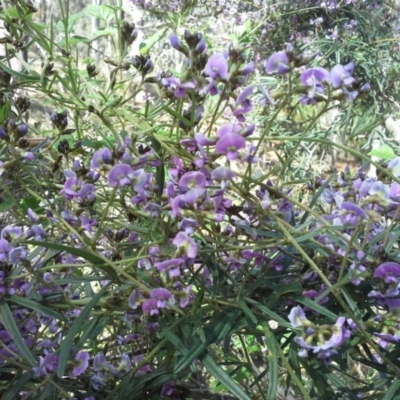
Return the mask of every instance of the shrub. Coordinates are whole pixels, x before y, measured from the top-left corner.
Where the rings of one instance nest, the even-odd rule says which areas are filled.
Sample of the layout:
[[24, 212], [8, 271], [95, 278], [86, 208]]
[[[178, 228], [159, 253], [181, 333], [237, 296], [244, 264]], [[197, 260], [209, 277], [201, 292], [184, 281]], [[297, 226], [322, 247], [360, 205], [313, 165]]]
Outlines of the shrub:
[[[273, 398], [285, 394], [302, 398], [394, 398], [398, 390], [399, 291], [400, 267], [398, 233], [400, 179], [399, 161], [393, 149], [379, 152], [384, 162], [379, 164], [351, 146], [333, 142], [323, 135], [314, 135], [321, 127], [321, 118], [333, 107], [347, 109], [345, 125], [351, 137], [366, 131], [378, 120], [364, 121], [359, 115], [369, 102], [374, 102], [376, 80], [367, 81], [358, 62], [340, 63], [316, 53], [325, 44], [314, 40], [309, 52], [295, 44], [282, 43], [267, 55], [262, 73], [269, 79], [253, 77], [258, 64], [251, 58], [260, 24], [252, 33], [250, 25], [235, 45], [220, 48], [199, 31], [169, 32], [169, 45], [184, 62], [182, 70], [155, 71], [151, 49], [162, 39], [158, 32], [144, 40], [136, 56], [127, 57], [129, 47], [137, 38], [137, 26], [118, 18], [119, 6], [92, 7], [78, 18], [95, 14], [113, 22], [118, 40], [114, 56], [106, 61], [112, 68], [109, 78], [91, 58], [82, 61], [79, 51], [96, 38], [83, 37], [73, 32], [75, 18], [64, 8], [56, 39], [53, 22], [48, 26], [35, 22], [33, 6], [22, 1], [0, 13], [7, 29], [7, 53], [1, 64], [0, 150], [1, 210], [6, 218], [0, 233], [0, 390], [3, 398], [76, 399], [212, 398], [216, 392], [228, 392], [240, 399]], [[379, 170], [379, 177], [368, 179], [362, 168], [320, 177], [314, 170], [301, 177], [292, 165], [304, 143], [337, 147], [373, 164]], [[262, 144], [273, 136], [288, 146], [274, 170], [254, 171]], [[15, 72], [8, 63], [17, 55], [26, 34], [25, 46], [38, 46], [47, 56], [39, 72], [36, 60], [22, 63], [23, 69]], [[51, 111], [45, 120], [30, 124], [27, 113], [36, 95]], [[159, 99], [146, 99], [140, 107], [131, 101], [145, 83], [156, 86]], [[369, 5], [349, 3], [338, 11], [358, 13]], [[135, 93], [129, 93], [129, 84], [135, 79], [141, 83]], [[282, 3], [284, 15], [291, 15], [290, 3]]]

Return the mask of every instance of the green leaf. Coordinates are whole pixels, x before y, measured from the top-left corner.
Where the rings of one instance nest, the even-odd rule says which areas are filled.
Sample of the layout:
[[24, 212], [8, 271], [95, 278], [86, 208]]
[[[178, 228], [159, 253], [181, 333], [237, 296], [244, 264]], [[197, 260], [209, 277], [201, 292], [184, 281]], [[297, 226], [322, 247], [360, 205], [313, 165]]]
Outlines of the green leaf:
[[164, 37], [167, 30], [168, 29], [165, 29], [158, 31], [149, 38], [144, 42], [140, 43], [139, 48], [140, 54], [143, 55], [147, 55], [152, 47], [163, 37]]
[[9, 101], [6, 101], [4, 105], [1, 107], [0, 108], [0, 124], [3, 124], [8, 118], [8, 117], [10, 110], [10, 105]]
[[390, 386], [388, 390], [386, 392], [382, 400], [392, 400], [399, 398], [397, 397], [395, 398], [394, 396], [399, 394], [400, 390], [400, 379], [396, 379]]
[[329, 311], [326, 307], [322, 306], [309, 298], [306, 298], [302, 296], [294, 296], [293, 299], [300, 303], [325, 316], [336, 322], [338, 316], [333, 313], [333, 312]]
[[115, 12], [112, 7], [105, 5], [97, 5], [89, 4], [91, 5], [87, 5], [82, 14], [86, 14], [88, 16], [94, 17], [106, 22], [111, 22], [115, 17]]
[[278, 345], [276, 341], [275, 337], [270, 330], [267, 324], [264, 324], [265, 341], [267, 346], [268, 352], [269, 377], [268, 382], [268, 386], [267, 399], [272, 400], [276, 398], [276, 396], [278, 385]]
[[231, 377], [227, 372], [220, 367], [210, 355], [207, 355], [202, 361], [205, 367], [211, 375], [229, 390], [231, 394], [232, 394], [241, 400], [252, 400], [244, 391]]
[[371, 150], [368, 154], [368, 155], [373, 156], [375, 156], [388, 161], [392, 160], [396, 156], [394, 151], [389, 145], [385, 144], [384, 145], [376, 149]]
[[[80, 13], [73, 14], [68, 16], [67, 28], [65, 25], [63, 20], [59, 20], [56, 24], [55, 26], [57, 30], [61, 33], [70, 33], [73, 27], [78, 20], [82, 18], [83, 14], [82, 12], [78, 12]], [[66, 31], [65, 32], [65, 28], [66, 28]]]
[[19, 297], [19, 296], [14, 295], [7, 298], [7, 302], [12, 302], [19, 305], [30, 309], [46, 315], [61, 321], [68, 322], [68, 319], [63, 315], [54, 310], [28, 298]]
[[58, 364], [57, 369], [57, 374], [61, 379], [64, 375], [65, 371], [68, 360], [69, 360], [72, 346], [75, 339], [78, 334], [82, 329], [90, 313], [95, 306], [107, 291], [111, 284], [110, 282], [102, 288], [99, 293], [96, 294], [84, 308], [74, 322], [70, 328], [66, 336], [60, 345], [60, 351]]
[[72, 45], [80, 43], [90, 43], [91, 41], [92, 40], [88, 38], [83, 36], [77, 35], [72, 35], [69, 41], [69, 44]]
[[14, 197], [7, 194], [0, 204], [0, 213], [3, 212], [5, 212], [9, 210], [15, 206], [16, 205], [16, 201]]
[[105, 260], [99, 256], [91, 252], [84, 250], [55, 243], [45, 242], [39, 241], [35, 241], [29, 240], [31, 241], [20, 241], [20, 243], [31, 245], [41, 246], [47, 248], [64, 251], [69, 254], [72, 254], [82, 258], [97, 266], [100, 269], [106, 272], [115, 279], [119, 279], [116, 273], [109, 265], [105, 265]]
[[174, 374], [177, 374], [186, 368], [196, 359], [201, 359], [208, 346], [214, 343], [218, 344], [220, 342], [226, 337], [231, 330], [237, 318], [238, 314], [237, 310], [228, 308], [219, 313], [216, 314], [205, 332], [205, 342], [203, 342], [199, 336], [195, 336], [195, 343], [178, 363], [174, 369]]
[[287, 321], [271, 310], [267, 307], [250, 298], [245, 298], [244, 300], [248, 303], [253, 305], [271, 318], [272, 319], [278, 322], [280, 326], [292, 329], [292, 325]]
[[24, 373], [19, 379], [13, 382], [13, 385], [9, 385], [9, 387], [7, 391], [2, 395], [2, 400], [13, 400], [19, 398], [20, 393], [28, 382], [33, 378], [33, 373], [32, 371]]
[[13, 339], [14, 342], [21, 354], [29, 363], [32, 367], [37, 366], [37, 362], [27, 346], [14, 319], [14, 317], [9, 307], [4, 298], [0, 300], [0, 309], [1, 319], [3, 324], [7, 331]]
[[239, 306], [243, 311], [250, 319], [253, 323], [257, 323], [258, 321], [257, 317], [254, 314], [243, 300], [240, 300], [238, 303]]

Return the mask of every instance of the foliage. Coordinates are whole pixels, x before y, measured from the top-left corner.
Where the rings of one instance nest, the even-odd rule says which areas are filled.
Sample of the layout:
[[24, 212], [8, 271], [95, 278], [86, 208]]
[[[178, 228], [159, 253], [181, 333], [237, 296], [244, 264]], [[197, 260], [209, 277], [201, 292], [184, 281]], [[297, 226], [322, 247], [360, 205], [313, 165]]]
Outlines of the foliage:
[[[389, 84], [388, 58], [374, 57], [372, 43], [382, 39], [382, 51], [391, 52], [390, 27], [368, 31], [365, 18], [371, 7], [368, 1], [304, 2], [293, 20], [293, 2], [260, 6], [255, 2], [235, 4], [221, 17], [224, 22], [242, 15], [243, 29], [232, 35], [233, 45], [195, 30], [180, 32], [201, 5], [188, 2], [154, 3], [150, 10], [167, 25], [146, 35], [134, 56], [127, 56], [140, 34], [135, 23], [121, 20], [122, 6], [113, 4], [88, 7], [70, 16], [67, 3], [60, 1], [61, 20], [36, 22], [34, 5], [20, 0], [0, 12], [6, 28], [6, 54], [0, 62], [0, 170], [2, 227], [0, 235], [0, 390], [3, 399], [99, 399], [218, 398], [218, 393], [229, 393], [239, 399], [272, 399], [280, 397], [312, 399], [395, 399], [399, 392], [399, 289], [400, 281], [399, 230], [400, 158], [393, 147], [383, 147], [368, 154], [384, 160], [379, 165], [350, 144], [335, 143], [328, 134], [345, 133], [350, 140], [379, 126], [388, 98], [397, 92], [396, 83]], [[377, 167], [378, 177], [367, 177], [362, 168], [320, 176], [302, 148], [323, 165], [320, 149], [335, 147]], [[114, 39], [114, 52], [101, 60], [112, 69], [109, 75], [82, 51], [106, 37]], [[269, 170], [256, 168], [263, 145], [273, 138], [283, 143], [277, 164]], [[158, 44], [167, 44], [184, 63], [156, 71], [153, 53]], [[74, 29], [82, 18], [100, 18], [103, 31], [83, 36]], [[36, 97], [52, 112], [42, 121], [30, 122], [29, 110]], [[141, 105], [133, 100], [147, 84], [157, 88], [157, 99], [148, 94]], [[26, 60], [20, 54], [33, 47], [45, 56]], [[326, 40], [326, 33], [336, 29], [347, 40]], [[375, 17], [386, 19], [391, 7], [382, 3]], [[263, 44], [258, 38], [267, 24], [273, 24]], [[322, 18], [315, 30], [309, 32], [309, 18]], [[259, 16], [257, 24], [244, 22], [247, 15]], [[329, 122], [331, 110], [338, 110], [337, 118]], [[19, 59], [20, 71], [11, 66]]]

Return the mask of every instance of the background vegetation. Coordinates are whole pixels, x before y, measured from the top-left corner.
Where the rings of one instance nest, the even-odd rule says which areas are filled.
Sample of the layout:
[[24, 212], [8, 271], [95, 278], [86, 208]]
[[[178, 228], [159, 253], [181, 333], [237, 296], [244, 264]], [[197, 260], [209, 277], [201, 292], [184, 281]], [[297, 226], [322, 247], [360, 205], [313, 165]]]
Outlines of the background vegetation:
[[0, 392], [3, 399], [299, 399], [400, 399], [399, 328], [400, 259], [399, 254], [399, 147], [385, 127], [385, 120], [398, 114], [399, 53], [397, 4], [387, 1], [208, 1], [98, 2], [37, 2], [17, 0], [1, 3], [0, 18], [2, 22], [0, 74]]

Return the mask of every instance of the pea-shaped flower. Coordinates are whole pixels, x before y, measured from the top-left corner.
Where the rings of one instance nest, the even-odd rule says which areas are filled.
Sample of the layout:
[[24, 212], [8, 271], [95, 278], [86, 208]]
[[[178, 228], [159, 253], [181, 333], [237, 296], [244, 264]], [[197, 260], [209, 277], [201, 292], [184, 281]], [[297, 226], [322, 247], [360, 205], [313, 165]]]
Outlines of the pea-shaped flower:
[[130, 165], [128, 164], [117, 164], [109, 171], [108, 176], [108, 180], [109, 184], [111, 187], [120, 186], [125, 186], [129, 184], [130, 184], [134, 171]]

